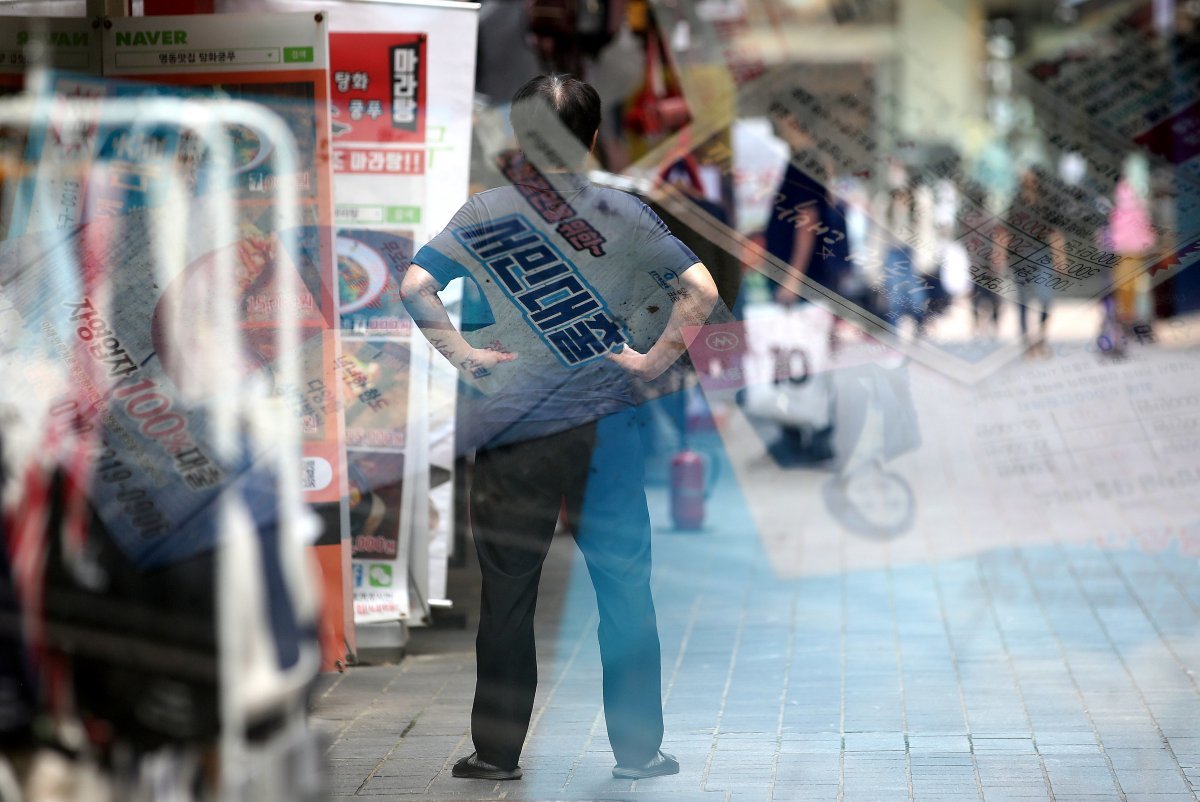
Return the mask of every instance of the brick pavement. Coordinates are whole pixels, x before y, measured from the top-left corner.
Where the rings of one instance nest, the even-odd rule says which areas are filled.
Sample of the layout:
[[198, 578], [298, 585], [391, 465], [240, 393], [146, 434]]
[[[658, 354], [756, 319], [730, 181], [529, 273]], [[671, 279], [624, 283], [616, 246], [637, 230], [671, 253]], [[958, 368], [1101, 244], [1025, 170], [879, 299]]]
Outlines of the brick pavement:
[[[538, 624], [541, 680], [520, 783], [493, 783], [450, 778], [449, 765], [471, 751], [467, 729], [473, 682], [473, 631], [416, 631], [409, 656], [398, 666], [363, 667], [322, 679], [313, 706], [313, 723], [327, 735], [332, 798], [511, 800], [828, 800], [832, 802], [911, 800], [1195, 801], [1200, 783], [1200, 567], [1183, 534], [1171, 540], [1113, 536], [1139, 531], [1137, 500], [1120, 503], [1106, 521], [1082, 512], [1095, 498], [1055, 511], [1060, 527], [1030, 532], [1056, 499], [1027, 496], [1007, 485], [1007, 506], [957, 502], [973, 486], [960, 476], [964, 466], [934, 459], [956, 447], [974, 453], [959, 431], [945, 444], [930, 424], [961, 401], [915, 369], [912, 390], [926, 435], [921, 451], [898, 460], [921, 504], [914, 528], [900, 539], [873, 540], [841, 531], [818, 511], [822, 473], [778, 470], [763, 462], [760, 445], [734, 411], [702, 447], [725, 462], [704, 533], [675, 533], [666, 519], [665, 489], [650, 488], [655, 524], [655, 586], [663, 648], [666, 744], [683, 765], [679, 776], [634, 782], [613, 780], [602, 713], [594, 599], [570, 539], [557, 539], [543, 577]], [[451, 595], [474, 623], [476, 568], [452, 571]], [[1148, 353], [1118, 368], [1141, 386], [1165, 357]], [[1006, 384], [1045, 379], [1045, 365], [1016, 365]], [[1064, 520], [1108, 538], [1103, 548], [1061, 528]], [[1106, 373], [1118, 386], [1124, 373]]]

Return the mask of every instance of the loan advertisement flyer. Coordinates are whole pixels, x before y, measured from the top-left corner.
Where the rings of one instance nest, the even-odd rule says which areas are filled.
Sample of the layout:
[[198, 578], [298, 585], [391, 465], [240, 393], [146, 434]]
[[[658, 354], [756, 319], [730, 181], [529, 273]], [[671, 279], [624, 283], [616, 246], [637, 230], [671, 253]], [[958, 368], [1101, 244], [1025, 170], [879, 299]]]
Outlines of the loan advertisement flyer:
[[[689, 348], [709, 403], [723, 411], [715, 423], [724, 454], [739, 481], [725, 485], [741, 495], [716, 502], [747, 510], [747, 529], [757, 531], [775, 576], [788, 578], [836, 575], [847, 570], [895, 570], [1019, 547], [1088, 546], [1103, 550], [1137, 549], [1146, 553], [1173, 553], [1186, 559], [1200, 555], [1200, 522], [1193, 499], [1200, 480], [1194, 453], [1200, 444], [1200, 375], [1195, 368], [1194, 348], [1140, 349], [1120, 361], [1072, 344], [1056, 345], [1053, 360], [1013, 362], [974, 386], [965, 385], [872, 339], [848, 342], [807, 374], [805, 385], [823, 375], [832, 387], [833, 457], [798, 469], [783, 468], [764, 454], [767, 436], [738, 396], [749, 381], [770, 384], [781, 395], [796, 389], [788, 364], [764, 378], [745, 375], [755, 370], [756, 354], [741, 323], [705, 329]], [[778, 496], [784, 491], [805, 516], [779, 516]], [[1195, 338], [1173, 325], [1185, 344]]]
[[[302, 430], [304, 457], [302, 479], [305, 495], [325, 523], [316, 550], [326, 580], [327, 627], [334, 631], [333, 643], [353, 645], [353, 629], [346, 608], [348, 490], [344, 451], [344, 429], [335, 364], [340, 357], [335, 291], [334, 244], [330, 235], [332, 204], [329, 151], [327, 23], [321, 15], [281, 14], [267, 18], [255, 15], [119, 18], [104, 29], [104, 74], [145, 81], [185, 96], [226, 98], [264, 105], [282, 118], [293, 137], [296, 150], [293, 175], [282, 175], [268, 134], [246, 123], [226, 127], [232, 141], [237, 209], [236, 252], [239, 260], [240, 326], [251, 352], [242, 359], [269, 371], [280, 304], [291, 304], [300, 326], [300, 385], [274, 388], [285, 399]], [[280, 180], [291, 180], [299, 193], [300, 230], [285, 232], [272, 230]], [[289, 270], [301, 287], [286, 292], [276, 271]], [[179, 144], [186, 160], [195, 144], [185, 141]], [[343, 654], [325, 654], [326, 666], [343, 659]]]
[[[119, 18], [83, 35], [55, 24], [31, 24], [41, 41], [63, 52], [102, 56], [95, 66], [105, 78], [62, 72], [44, 73], [34, 98], [49, 114], [50, 126], [25, 137], [19, 182], [22, 214], [6, 218], [10, 271], [35, 262], [50, 280], [33, 290], [24, 307], [36, 311], [47, 351], [68, 362], [80, 396], [103, 423], [106, 473], [93, 489], [97, 511], [138, 565], [159, 566], [212, 547], [214, 497], [232, 487], [239, 488], [256, 516], [274, 514], [252, 447], [232, 459], [214, 444], [221, 429], [197, 400], [232, 374], [243, 383], [266, 383], [303, 432], [302, 490], [325, 524], [315, 550], [325, 581], [324, 663], [330, 668], [352, 651], [344, 430], [336, 366], [339, 353], [329, 151], [327, 29], [322, 19], [306, 14], [263, 17]], [[156, 100], [220, 100], [251, 103], [245, 117], [202, 130], [150, 115], [131, 124], [118, 113], [131, 103]], [[295, 386], [281, 386], [278, 321], [284, 308], [298, 325], [300, 377]], [[284, 229], [277, 198], [283, 182], [297, 187], [298, 207]], [[232, 266], [232, 311], [220, 318], [222, 270]], [[229, 150], [232, 169], [216, 170], [213, 137]], [[295, 149], [290, 174], [282, 174], [285, 148]], [[289, 143], [278, 138], [278, 119], [282, 119]], [[278, 118], [255, 118], [263, 106]], [[104, 101], [80, 106], [78, 98]]]

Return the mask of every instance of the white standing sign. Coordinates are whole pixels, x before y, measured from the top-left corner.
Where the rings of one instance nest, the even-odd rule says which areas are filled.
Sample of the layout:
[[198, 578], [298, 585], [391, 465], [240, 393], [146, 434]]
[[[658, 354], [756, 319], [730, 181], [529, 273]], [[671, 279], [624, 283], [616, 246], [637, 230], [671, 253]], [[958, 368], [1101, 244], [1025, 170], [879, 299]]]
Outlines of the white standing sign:
[[398, 284], [412, 254], [444, 226], [467, 199], [473, 106], [478, 4], [440, 1], [383, 3], [258, 0], [234, 3], [227, 0], [217, 10], [306, 11], [328, 14], [329, 28], [332, 152], [342, 330], [346, 344], [343, 390], [348, 426], [356, 623], [404, 620], [416, 624], [427, 618], [430, 600], [443, 598], [453, 519], [452, 498], [455, 373], [441, 369], [424, 339], [413, 336], [411, 323], [399, 301]]

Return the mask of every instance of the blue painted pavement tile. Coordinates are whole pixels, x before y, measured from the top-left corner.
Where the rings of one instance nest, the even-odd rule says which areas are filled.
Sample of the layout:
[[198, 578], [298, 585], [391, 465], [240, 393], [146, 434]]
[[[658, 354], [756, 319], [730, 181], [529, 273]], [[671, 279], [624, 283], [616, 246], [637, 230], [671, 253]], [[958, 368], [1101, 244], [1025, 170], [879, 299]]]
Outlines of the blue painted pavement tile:
[[780, 747], [780, 755], [831, 754], [840, 754], [841, 748], [840, 742], [796, 741], [784, 741]]
[[1041, 802], [1050, 799], [1048, 792], [1042, 787], [1001, 788], [997, 787], [990, 788], [985, 786], [983, 792], [985, 802]]
[[779, 802], [837, 802], [839, 789], [837, 785], [779, 784], [774, 787], [773, 799]]
[[1056, 797], [1075, 794], [1082, 795], [1116, 794], [1116, 785], [1106, 767], [1102, 764], [1087, 770], [1082, 767], [1072, 770], [1047, 766], [1047, 774]]
[[861, 800], [861, 802], [881, 802], [881, 800], [899, 800], [906, 799], [908, 794], [908, 787], [906, 783], [900, 782], [891, 782], [853, 783], [848, 779], [842, 786], [843, 798], [844, 802], [851, 802], [851, 800]]
[[845, 737], [845, 748], [847, 752], [857, 752], [904, 751], [905, 747], [903, 735], [898, 732], [846, 732]]
[[1024, 753], [1032, 753], [1034, 749], [1033, 737], [993, 737], [978, 735], [973, 735], [970, 740], [974, 751], [978, 753], [985, 752]]
[[1110, 761], [1118, 772], [1122, 770], [1146, 770], [1178, 771], [1178, 764], [1164, 748], [1147, 749], [1113, 748], [1106, 743], [1105, 751]]
[[1092, 745], [1096, 744], [1096, 739], [1090, 728], [1086, 729], [1035, 731], [1035, 736], [1039, 749], [1044, 750], [1053, 745], [1058, 745], [1062, 744], [1069, 745], [1087, 744]]
[[821, 784], [836, 784], [839, 780], [841, 768], [836, 761], [831, 765], [789, 765], [781, 763], [777, 768], [775, 776], [776, 782], [790, 782], [799, 783], [803, 782]]
[[913, 775], [912, 780], [913, 787], [928, 790], [950, 787], [959, 789], [968, 788], [975, 788], [977, 784], [974, 772], [969, 767], [965, 769], [950, 771], [935, 775]]
[[1188, 736], [1174, 736], [1169, 739], [1174, 748], [1177, 753], [1181, 752], [1185, 753], [1200, 754], [1200, 729]]
[[1084, 744], [1045, 744], [1039, 741], [1039, 753], [1047, 758], [1068, 758], [1072, 756], [1100, 756], [1102, 749], [1097, 743]]
[[1191, 789], [1178, 770], [1145, 770], [1116, 768], [1115, 770], [1122, 787], [1126, 792], [1153, 793], [1159, 794], [1166, 793], [1189, 793]]

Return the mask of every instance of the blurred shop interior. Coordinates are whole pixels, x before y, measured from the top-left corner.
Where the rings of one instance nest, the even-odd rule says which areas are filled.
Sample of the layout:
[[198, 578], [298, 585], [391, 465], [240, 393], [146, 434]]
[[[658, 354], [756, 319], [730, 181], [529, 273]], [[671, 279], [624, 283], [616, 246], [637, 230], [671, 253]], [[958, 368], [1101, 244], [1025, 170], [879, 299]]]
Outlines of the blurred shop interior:
[[[711, 337], [646, 394], [647, 476], [680, 531], [702, 530], [706, 474], [680, 455], [751, 441], [751, 458], [780, 470], [823, 471], [851, 501], [861, 471], [917, 449], [906, 370], [910, 364], [966, 387], [1011, 367], [1040, 371], [1074, 350], [1117, 362], [1155, 347], [1189, 348], [1200, 336], [1200, 210], [1200, 2], [1190, 0], [518, 0], [375, 2], [300, 0], [0, 0], [0, 450], [7, 548], [0, 557], [0, 734], [18, 749], [54, 742], [69, 754], [99, 749], [119, 774], [137, 754], [182, 741], [210, 744], [229, 798], [314, 799], [321, 780], [298, 771], [264, 780], [254, 765], [295, 766], [315, 748], [305, 730], [306, 688], [315, 675], [398, 659], [431, 628], [463, 626], [470, 613], [452, 593], [471, 547], [465, 500], [471, 465], [454, 447], [456, 375], [413, 329], [397, 290], [407, 262], [471, 194], [500, 185], [515, 142], [507, 118], [511, 94], [538, 72], [570, 72], [594, 84], [606, 106], [590, 179], [640, 196], [711, 269], [728, 314], [721, 324], [745, 339], [734, 364]], [[892, 538], [914, 530], [913, 490], [904, 483], [899, 512], [829, 511], [845, 532]]]

